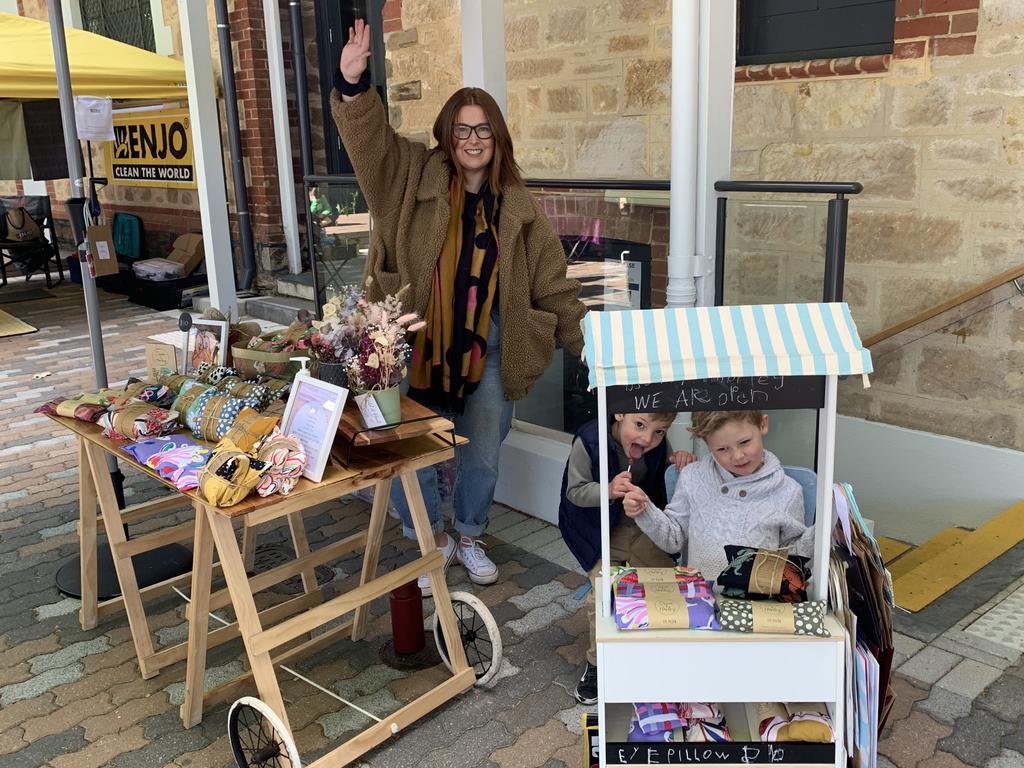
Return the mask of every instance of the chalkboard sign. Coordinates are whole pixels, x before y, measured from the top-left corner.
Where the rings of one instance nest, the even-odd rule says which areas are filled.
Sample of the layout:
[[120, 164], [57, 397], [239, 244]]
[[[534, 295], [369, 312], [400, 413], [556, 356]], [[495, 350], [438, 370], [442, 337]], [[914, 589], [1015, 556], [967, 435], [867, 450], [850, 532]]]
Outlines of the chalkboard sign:
[[749, 377], [730, 377], [607, 387], [607, 400], [610, 413], [638, 413], [668, 411], [686, 412], [707, 411], [801, 409], [815, 409], [824, 407], [824, 376], [753, 376]]
[[697, 743], [639, 743], [609, 742], [606, 746], [607, 765], [644, 765], [732, 764], [747, 765], [776, 764], [833, 764], [835, 757], [835, 744], [810, 743], [752, 742]]

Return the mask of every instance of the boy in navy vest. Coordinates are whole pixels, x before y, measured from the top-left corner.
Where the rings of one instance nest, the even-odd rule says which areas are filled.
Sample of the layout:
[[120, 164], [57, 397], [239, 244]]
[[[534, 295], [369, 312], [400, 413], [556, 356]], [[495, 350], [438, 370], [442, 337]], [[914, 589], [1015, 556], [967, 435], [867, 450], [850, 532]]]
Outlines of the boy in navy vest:
[[[665, 500], [664, 472], [669, 463], [674, 463], [678, 469], [695, 460], [693, 455], [685, 451], [672, 452], [665, 435], [675, 416], [675, 412], [615, 414], [609, 426], [608, 461], [611, 539], [610, 544], [611, 564], [629, 562], [632, 566], [651, 567], [673, 567], [676, 561], [645, 536], [632, 519], [623, 515], [622, 498], [629, 489], [641, 488], [651, 500]], [[600, 572], [601, 543], [600, 538], [600, 481], [599, 426], [596, 419], [582, 426], [576, 434], [562, 479], [559, 527], [566, 545], [593, 581]], [[597, 682], [594, 589], [586, 595], [590, 630], [590, 643], [585, 669], [573, 694], [580, 703], [589, 705], [597, 702]]]

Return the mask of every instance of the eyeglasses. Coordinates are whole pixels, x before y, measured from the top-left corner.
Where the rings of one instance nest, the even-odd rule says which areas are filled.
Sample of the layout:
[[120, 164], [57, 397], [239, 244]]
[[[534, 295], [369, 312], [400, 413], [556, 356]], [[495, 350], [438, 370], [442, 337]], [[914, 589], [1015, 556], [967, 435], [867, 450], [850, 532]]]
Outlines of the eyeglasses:
[[472, 125], [458, 123], [453, 126], [453, 135], [460, 140], [465, 140], [469, 139], [470, 135], [475, 132], [477, 137], [481, 140], [485, 141], [493, 137], [493, 131], [491, 125], [487, 123]]

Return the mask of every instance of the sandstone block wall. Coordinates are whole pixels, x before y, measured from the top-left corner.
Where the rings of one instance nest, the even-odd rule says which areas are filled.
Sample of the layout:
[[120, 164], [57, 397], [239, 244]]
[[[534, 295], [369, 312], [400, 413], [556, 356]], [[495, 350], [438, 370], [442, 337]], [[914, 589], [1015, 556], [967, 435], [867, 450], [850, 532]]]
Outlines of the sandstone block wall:
[[[934, 0], [900, 0], [896, 30], [905, 58], [893, 56], [885, 71], [795, 78], [788, 67], [785, 79], [750, 80], [740, 71], [735, 92], [733, 176], [737, 178], [862, 181], [866, 190], [850, 202], [845, 294], [863, 336], [878, 332], [1024, 261], [1024, 67], [1024, 3], [1008, 0], [964, 0], [953, 4]], [[1006, 447], [1024, 449], [1024, 412], [1019, 405], [1024, 375], [1024, 300], [1017, 298], [994, 306], [878, 357], [874, 387], [864, 392], [859, 384], [841, 387], [840, 411], [850, 415]], [[785, 301], [820, 297], [825, 205], [793, 198], [791, 207], [748, 207], [737, 201], [731, 207], [729, 295], [732, 301], [755, 300], [766, 288]]]
[[[538, 178], [667, 178], [669, 165], [670, 7], [668, 0], [582, 0], [561, 4], [524, 0], [509, 0], [505, 4], [505, 42], [507, 62], [508, 117], [518, 160], [527, 176]], [[389, 89], [392, 121], [404, 135], [425, 139], [442, 104], [461, 84], [461, 36], [458, 0], [403, 0], [399, 17], [387, 36]]]

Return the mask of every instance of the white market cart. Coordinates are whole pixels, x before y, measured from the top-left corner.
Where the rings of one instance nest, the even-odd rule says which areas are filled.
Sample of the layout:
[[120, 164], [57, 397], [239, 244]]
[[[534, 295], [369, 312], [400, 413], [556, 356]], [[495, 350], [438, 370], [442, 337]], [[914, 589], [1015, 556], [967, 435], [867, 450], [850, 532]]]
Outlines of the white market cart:
[[[834, 616], [826, 618], [831, 638], [689, 630], [619, 631], [612, 616], [609, 583], [609, 546], [607, 430], [600, 430], [602, 573], [596, 631], [599, 680], [600, 765], [742, 765], [763, 764], [845, 766], [846, 633]], [[818, 409], [816, 524], [811, 599], [826, 600], [831, 536], [833, 467], [838, 376], [863, 373], [865, 386], [872, 367], [845, 302], [590, 312], [583, 321], [590, 388], [597, 388], [599, 423], [607, 424], [609, 412], [677, 411], [809, 408]], [[719, 702], [728, 716], [747, 702], [825, 702], [831, 713], [837, 740], [834, 745], [766, 744], [740, 725], [733, 729], [734, 743], [630, 744], [625, 741], [633, 701]]]

